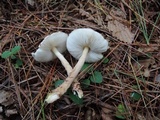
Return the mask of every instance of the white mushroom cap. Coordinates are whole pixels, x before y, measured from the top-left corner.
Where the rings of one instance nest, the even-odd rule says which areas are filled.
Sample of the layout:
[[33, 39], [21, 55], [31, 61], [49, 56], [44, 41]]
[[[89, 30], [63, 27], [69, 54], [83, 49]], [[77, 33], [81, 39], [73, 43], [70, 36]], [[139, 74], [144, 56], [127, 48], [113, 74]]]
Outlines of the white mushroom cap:
[[55, 47], [56, 47], [58, 51], [62, 53], [63, 52], [66, 50], [66, 42], [68, 35], [66, 33], [62, 32], [54, 32], [56, 33], [52, 33], [51, 35], [46, 36], [42, 42], [40, 43], [39, 48], [43, 49], [44, 50], [51, 50]]
[[60, 98], [60, 96], [64, 94], [70, 86], [78, 74], [82, 67], [85, 61], [88, 62], [95, 62], [99, 60], [103, 57], [102, 52], [105, 52], [108, 48], [108, 41], [104, 39], [102, 35], [95, 31], [91, 29], [87, 28], [83, 28], [75, 30], [74, 31], [70, 33], [69, 37], [67, 39], [67, 48], [71, 55], [77, 59], [78, 59], [78, 61], [74, 68], [72, 70], [68, 75], [69, 75], [63, 83], [49, 94], [45, 101], [49, 103], [54, 101]]
[[40, 49], [37, 49], [35, 53], [31, 53], [34, 59], [39, 62], [48, 62], [56, 58], [52, 52], [47, 50], [45, 50], [38, 48]]
[[[44, 38], [44, 40], [40, 43], [39, 47], [34, 54], [33, 52], [32, 55], [36, 61], [43, 62], [47, 62], [54, 59], [56, 56], [59, 59], [66, 70], [68, 75], [72, 72], [72, 68], [69, 63], [61, 53], [65, 51], [66, 49], [66, 42], [68, 35], [65, 33], [61, 32], [57, 32], [52, 34]], [[49, 93], [45, 100], [47, 103], [51, 103], [55, 101], [60, 98], [61, 95], [64, 94], [73, 81], [70, 82], [66, 81], [62, 88], [58, 89], [58, 91]], [[77, 93], [81, 98], [83, 95], [83, 91], [82, 93], [79, 86]], [[75, 90], [74, 92], [78, 89], [73, 89]]]
[[102, 52], [104, 52], [109, 48], [108, 45], [108, 41], [105, 39], [104, 38], [101, 34], [89, 28], [80, 28], [75, 30], [70, 33], [67, 39], [67, 48], [71, 55], [77, 59], [77, 60], [81, 57], [83, 50], [85, 47], [89, 47], [89, 51], [86, 57], [85, 61], [88, 62], [95, 62], [103, 58]]
[[32, 53], [32, 55], [36, 61], [43, 62], [47, 62], [52, 60], [56, 58], [55, 53], [54, 55], [53, 49], [55, 48], [61, 53], [63, 53], [66, 49], [66, 42], [68, 35], [66, 33], [62, 32], [54, 32], [56, 33], [52, 33], [51, 35], [46, 36], [42, 42], [40, 44], [38, 50], [34, 53]]

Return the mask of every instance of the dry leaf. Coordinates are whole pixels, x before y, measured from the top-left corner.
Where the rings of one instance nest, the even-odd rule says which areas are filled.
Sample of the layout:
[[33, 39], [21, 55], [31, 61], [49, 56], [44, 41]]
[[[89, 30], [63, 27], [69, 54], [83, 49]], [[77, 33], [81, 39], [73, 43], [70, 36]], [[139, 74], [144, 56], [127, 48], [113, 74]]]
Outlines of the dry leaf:
[[156, 82], [160, 82], [160, 74], [158, 74], [155, 79]]
[[96, 113], [96, 111], [92, 108], [90, 108], [86, 111], [85, 116], [85, 120], [95, 120], [96, 118], [100, 118], [99, 117]]
[[18, 114], [17, 110], [15, 109], [10, 109], [5, 111], [5, 115], [8, 117], [14, 114]]
[[143, 74], [145, 78], [146, 77], [150, 77], [151, 73], [150, 70], [153, 68], [157, 68], [157, 65], [155, 63], [155, 59], [146, 59], [142, 60], [138, 60], [138, 61], [133, 63], [133, 68], [136, 73], [137, 76]]
[[113, 120], [111, 116], [107, 114], [105, 114], [102, 110], [101, 112], [102, 120]]
[[142, 115], [138, 113], [137, 115], [138, 119], [139, 120], [146, 120], [146, 118]]
[[91, 16], [90, 13], [85, 11], [86, 10], [80, 9], [79, 8], [79, 12], [82, 16], [89, 17]]
[[117, 10], [111, 9], [110, 15], [111, 14], [115, 17], [120, 17], [118, 18], [126, 19], [126, 15], [123, 11], [119, 10]]
[[102, 111], [106, 114], [111, 114], [109, 113], [113, 112], [113, 110], [105, 107], [106, 106], [102, 107]]
[[100, 102], [102, 103], [100, 103], [102, 108], [101, 113], [102, 120], [112, 120], [113, 118], [112, 117], [114, 116], [111, 115], [115, 110], [114, 106], [111, 105], [106, 103]]
[[151, 64], [151, 67], [155, 62], [155, 60], [153, 59], [145, 59], [143, 60], [138, 60], [138, 62], [134, 62], [133, 65], [134, 71], [137, 71], [138, 73], [139, 70], [148, 68]]
[[130, 32], [129, 28], [126, 28], [128, 27], [124, 25], [116, 20], [112, 20], [108, 22], [108, 27], [109, 31], [111, 31], [113, 36], [117, 38], [121, 41], [126, 42], [130, 44], [131, 44], [134, 39], [134, 34]]
[[7, 106], [10, 105], [14, 102], [12, 97], [12, 93], [7, 91], [1, 90], [0, 91], [0, 104], [5, 105], [3, 106]]
[[[126, 42], [130, 44], [131, 44], [134, 39], [134, 34], [132, 33], [131, 32], [129, 28], [125, 25], [113, 18], [112, 16], [108, 15], [107, 19], [108, 17], [110, 20], [108, 22], [108, 27], [109, 31], [111, 31], [113, 36], [120, 40], [121, 41]], [[125, 17], [123, 13], [122, 15], [118, 13], [120, 12], [118, 11], [114, 11], [114, 15], [118, 15], [116, 16], [117, 20], [118, 18], [122, 20], [122, 18], [124, 19]], [[113, 9], [112, 12], [113, 14]]]
[[92, 117], [91, 113], [92, 115], [92, 110], [90, 109], [89, 108], [86, 112], [85, 116], [85, 120], [91, 120], [92, 119], [91, 115]]
[[35, 1], [33, 0], [25, 0], [26, 3], [32, 6], [36, 5], [35, 4]]
[[145, 70], [144, 68], [144, 73], [142, 74], [146, 77], [149, 77], [150, 76], [150, 72], [147, 67]]
[[159, 46], [143, 46], [142, 48], [142, 46], [138, 48], [138, 51], [141, 52], [148, 53], [146, 52], [151, 52], [159, 50]]

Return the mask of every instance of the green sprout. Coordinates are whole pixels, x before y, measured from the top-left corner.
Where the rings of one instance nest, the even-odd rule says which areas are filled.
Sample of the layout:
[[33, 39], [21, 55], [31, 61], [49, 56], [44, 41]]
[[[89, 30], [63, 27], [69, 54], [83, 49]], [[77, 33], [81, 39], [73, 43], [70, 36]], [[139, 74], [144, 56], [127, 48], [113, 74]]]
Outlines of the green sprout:
[[2, 53], [1, 58], [6, 59], [10, 58], [12, 62], [13, 63], [15, 68], [20, 68], [18, 67], [22, 66], [23, 63], [22, 60], [17, 57], [16, 54], [20, 51], [21, 47], [20, 46], [16, 46], [14, 47], [10, 50], [7, 50]]

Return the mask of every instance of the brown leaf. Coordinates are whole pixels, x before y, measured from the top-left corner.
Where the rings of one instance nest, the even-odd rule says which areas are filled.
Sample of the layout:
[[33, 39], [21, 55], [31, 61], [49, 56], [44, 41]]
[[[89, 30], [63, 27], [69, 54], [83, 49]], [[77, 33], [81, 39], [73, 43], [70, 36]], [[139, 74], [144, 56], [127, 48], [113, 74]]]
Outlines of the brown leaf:
[[130, 32], [129, 28], [116, 20], [112, 20], [108, 22], [108, 27], [109, 31], [111, 31], [113, 36], [117, 38], [121, 41], [126, 42], [130, 44], [131, 44], [134, 39], [134, 34]]
[[128, 25], [122, 24], [123, 23], [118, 21], [122, 21], [126, 22], [125, 17], [126, 19], [126, 17], [123, 12], [121, 12], [117, 10], [118, 11], [111, 10], [111, 14], [113, 15], [108, 15], [107, 17], [109, 21], [108, 22], [108, 27], [109, 31], [111, 31], [113, 36], [120, 40], [121, 41], [126, 42], [130, 44], [131, 44], [134, 39], [134, 35], [127, 26]]
[[145, 77], [149, 77], [150, 76], [150, 72], [147, 67], [146, 70], [145, 68], [143, 74]]
[[138, 48], [138, 51], [146, 53], [149, 52], [157, 51], [159, 48], [159, 46], [143, 46], [142, 48], [142, 46]]
[[35, 4], [35, 1], [33, 0], [25, 0], [26, 3], [32, 6], [36, 5]]
[[89, 17], [91, 16], [90, 13], [85, 11], [86, 10], [80, 9], [79, 8], [79, 12], [82, 16]]
[[101, 113], [102, 119], [105, 120], [112, 120], [111, 112], [113, 111], [107, 108], [103, 107]]
[[85, 120], [93, 120], [94, 117], [95, 119], [95, 110], [91, 108], [89, 108], [86, 112], [85, 116]]
[[126, 19], [126, 15], [123, 11], [119, 10], [117, 10], [111, 9], [110, 14], [111, 14], [115, 17], [122, 18], [122, 19]]
[[15, 109], [10, 109], [5, 111], [5, 115], [8, 117], [14, 114], [18, 114], [17, 110]]
[[148, 68], [149, 66], [154, 64], [155, 63], [154, 59], [146, 59], [142, 60], [138, 60], [138, 62], [134, 62], [133, 65], [135, 71], [138, 71], [143, 68], [144, 69]]
[[146, 118], [142, 115], [138, 113], [137, 115], [138, 119], [139, 120], [146, 120]]
[[12, 97], [12, 93], [11, 92], [3, 91], [5, 90], [0, 90], [0, 104], [5, 105], [3, 106], [7, 106], [13, 103], [14, 102]]
[[112, 112], [114, 112], [110, 109], [105, 107], [102, 107], [102, 111], [106, 114], [108, 114]]
[[[0, 47], [0, 55], [1, 55], [3, 47], [7, 44], [13, 40], [14, 39], [12, 39], [14, 34], [12, 32], [13, 29], [11, 29], [8, 34], [4, 35], [6, 36], [2, 36], [4, 37], [0, 39], [2, 39], [0, 42], [1, 42]], [[2, 37], [1, 35], [0, 38], [1, 37]]]
[[141, 74], [142, 72], [144, 76], [145, 77], [150, 77], [151, 73], [150, 75], [150, 69], [152, 68], [156, 68], [157, 66], [155, 64], [155, 60], [150, 58], [151, 59], [138, 60], [138, 61], [133, 63], [133, 68], [137, 75], [137, 76]]
[[111, 115], [114, 110], [113, 111], [114, 107], [113, 106], [106, 103], [101, 103], [103, 102], [100, 103], [102, 108], [101, 112], [101, 116], [103, 120], [112, 120], [113, 119]]
[[104, 113], [104, 111], [101, 111], [102, 120], [113, 120], [111, 116], [108, 114]]
[[155, 79], [156, 82], [160, 82], [160, 74], [158, 74]]

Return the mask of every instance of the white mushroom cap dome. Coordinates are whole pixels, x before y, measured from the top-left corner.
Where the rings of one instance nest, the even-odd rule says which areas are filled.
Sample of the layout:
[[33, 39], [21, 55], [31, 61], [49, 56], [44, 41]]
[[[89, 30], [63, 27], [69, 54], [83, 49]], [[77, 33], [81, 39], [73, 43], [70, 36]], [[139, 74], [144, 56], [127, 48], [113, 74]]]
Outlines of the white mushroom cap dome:
[[66, 49], [66, 42], [68, 35], [66, 33], [62, 32], [54, 32], [56, 33], [52, 33], [51, 35], [46, 36], [42, 42], [40, 43], [39, 48], [43, 49], [44, 50], [52, 50], [55, 46], [60, 53], [61, 53], [65, 51]]
[[40, 43], [39, 47], [35, 53], [32, 53], [32, 55], [36, 61], [43, 62], [47, 62], [52, 60], [56, 58], [55, 54], [51, 51], [55, 48], [61, 53], [63, 53], [66, 49], [66, 42], [68, 35], [66, 33], [62, 32], [54, 32], [56, 33], [52, 33], [51, 35], [46, 36], [42, 42]]
[[56, 58], [52, 52], [47, 50], [45, 50], [38, 48], [40, 49], [37, 49], [35, 53], [31, 53], [34, 59], [39, 62], [48, 62]]
[[77, 59], [77, 60], [81, 57], [84, 47], [89, 47], [89, 51], [85, 60], [87, 62], [95, 62], [103, 58], [102, 52], [104, 52], [109, 48], [108, 45], [108, 41], [105, 39], [104, 38], [101, 34], [89, 28], [80, 28], [75, 30], [70, 33], [67, 39], [67, 48], [71, 55]]

